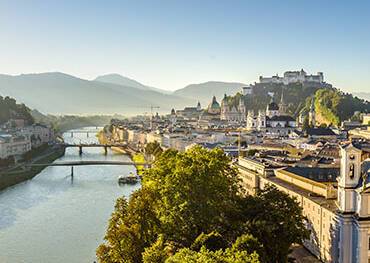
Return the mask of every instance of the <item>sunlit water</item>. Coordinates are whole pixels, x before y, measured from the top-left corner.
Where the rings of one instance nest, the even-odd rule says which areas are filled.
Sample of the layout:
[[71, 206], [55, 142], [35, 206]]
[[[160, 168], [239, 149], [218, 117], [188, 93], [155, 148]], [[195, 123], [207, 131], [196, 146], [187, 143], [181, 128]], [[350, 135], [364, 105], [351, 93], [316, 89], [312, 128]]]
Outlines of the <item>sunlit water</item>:
[[[140, 184], [133, 186], [127, 185], [119, 186], [116, 179], [121, 175], [126, 175], [136, 170], [133, 166], [108, 166], [80, 166], [74, 167], [74, 176], [72, 182], [70, 174], [70, 167], [49, 167], [45, 169], [33, 179], [0, 192], [0, 263], [34, 262], [38, 263], [49, 262], [95, 262], [95, 249], [102, 242], [110, 215], [114, 208], [115, 200], [122, 195], [128, 196], [131, 192], [140, 187]], [[82, 160], [104, 160], [127, 161], [127, 156], [115, 154], [109, 151], [107, 156], [104, 155], [104, 150], [99, 148], [84, 148], [82, 156], [78, 155], [78, 148], [67, 148], [65, 156], [55, 161]], [[73, 139], [67, 132], [64, 136], [67, 142], [97, 142], [96, 137], [91, 133], [88, 139], [86, 134], [74, 134]]]

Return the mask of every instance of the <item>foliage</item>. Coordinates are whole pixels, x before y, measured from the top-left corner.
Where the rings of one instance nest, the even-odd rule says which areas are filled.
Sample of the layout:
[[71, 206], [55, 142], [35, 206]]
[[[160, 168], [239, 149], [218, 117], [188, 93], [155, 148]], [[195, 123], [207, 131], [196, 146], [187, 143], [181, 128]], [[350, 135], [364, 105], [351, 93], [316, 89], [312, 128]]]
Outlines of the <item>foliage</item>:
[[[142, 153], [137, 153], [132, 156], [132, 159], [135, 164], [136, 163], [144, 163], [146, 162], [145, 157]], [[144, 173], [144, 169], [145, 169], [144, 165], [136, 165], [137, 170], [137, 174], [140, 175], [142, 175]]]
[[142, 253], [146, 247], [149, 247], [157, 238], [158, 219], [155, 215], [154, 206], [155, 200], [154, 193], [142, 189], [133, 193], [128, 204], [124, 198], [118, 198], [116, 206], [109, 223], [107, 233], [105, 237], [106, 243], [99, 246], [97, 250], [97, 256], [100, 262], [142, 262]]
[[191, 250], [187, 248], [182, 249], [173, 256], [168, 259], [165, 263], [181, 263], [185, 262], [198, 263], [259, 263], [258, 256], [256, 253], [249, 254], [245, 251], [236, 251], [232, 249], [226, 249], [224, 252], [223, 250], [211, 251], [204, 247], [203, 246], [199, 252]]
[[27, 125], [28, 124], [33, 124], [34, 120], [30, 113], [30, 109], [25, 106], [24, 104], [17, 104], [16, 100], [12, 98], [8, 97], [2, 98], [4, 97], [0, 96], [0, 124], [4, 123], [10, 120], [11, 119], [24, 119]]
[[262, 244], [254, 237], [250, 234], [244, 234], [240, 236], [236, 239], [236, 240], [232, 246], [233, 251], [245, 251], [249, 254], [251, 254], [255, 252], [259, 255], [259, 259], [263, 262], [268, 262], [268, 258], [266, 254]]
[[145, 153], [148, 154], [152, 155], [156, 157], [158, 157], [163, 151], [163, 150], [160, 145], [157, 141], [153, 141], [155, 142], [151, 142], [146, 145], [145, 149]]
[[119, 199], [110, 221], [104, 243], [96, 250], [99, 262], [123, 262], [128, 263], [147, 262], [283, 262], [292, 242], [299, 243], [307, 236], [307, 230], [303, 229], [303, 220], [302, 211], [295, 200], [275, 189], [269, 188], [255, 197], [246, 197], [241, 188], [237, 172], [223, 152], [219, 149], [209, 150], [196, 146], [182, 153], [172, 150], [166, 150], [155, 161], [153, 167], [145, 171], [141, 189], [133, 193], [128, 202], [123, 198]]
[[356, 111], [365, 112], [370, 112], [370, 103], [361, 99], [354, 97], [350, 94], [346, 94], [334, 89], [319, 89], [315, 94], [315, 110], [324, 117], [329, 125], [332, 124], [339, 127], [341, 121], [351, 118]]
[[202, 233], [198, 236], [190, 247], [192, 250], [199, 251], [203, 246], [212, 251], [215, 251], [223, 248], [227, 246], [226, 242], [222, 235], [217, 232], [213, 231], [211, 233], [207, 234]]
[[226, 216], [227, 212], [233, 209], [240, 188], [236, 170], [231, 166], [230, 161], [224, 154], [222, 150], [216, 149], [210, 151], [196, 145], [184, 153], [178, 153], [172, 150], [163, 153], [158, 159], [154, 166], [144, 177], [144, 186], [148, 186], [156, 192], [160, 193], [160, 205], [158, 209], [159, 216], [164, 227], [163, 229], [168, 239], [173, 240], [179, 243], [183, 246], [190, 246], [197, 237], [202, 233], [209, 233], [213, 231], [219, 231], [226, 222]]
[[155, 243], [153, 243], [151, 247], [146, 248], [144, 252], [143, 253], [143, 262], [146, 263], [164, 263], [167, 258], [168, 258], [169, 254], [169, 247], [167, 247], [165, 243], [164, 238], [161, 234]]
[[305, 116], [303, 121], [302, 128], [303, 131], [307, 131], [308, 128], [310, 128], [309, 118], [308, 114], [307, 116]]
[[302, 214], [302, 209], [297, 201], [285, 193], [278, 190], [275, 187], [271, 186], [259, 192], [257, 196], [247, 196], [242, 202], [242, 207], [243, 217], [245, 221], [246, 232], [252, 234], [263, 246], [264, 254], [269, 258], [268, 262], [286, 262], [290, 251], [290, 247], [293, 243], [297, 243], [301, 244], [305, 239], [309, 238], [309, 232], [305, 226], [306, 219]]

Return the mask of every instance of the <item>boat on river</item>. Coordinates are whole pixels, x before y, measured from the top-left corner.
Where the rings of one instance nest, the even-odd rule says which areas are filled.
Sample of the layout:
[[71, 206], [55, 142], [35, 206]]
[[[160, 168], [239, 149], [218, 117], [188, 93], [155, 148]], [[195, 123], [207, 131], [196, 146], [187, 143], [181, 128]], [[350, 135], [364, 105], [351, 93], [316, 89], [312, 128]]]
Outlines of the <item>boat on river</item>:
[[139, 177], [135, 175], [132, 173], [131, 173], [127, 176], [123, 176], [123, 175], [118, 178], [118, 183], [121, 184], [135, 184], [139, 181]]

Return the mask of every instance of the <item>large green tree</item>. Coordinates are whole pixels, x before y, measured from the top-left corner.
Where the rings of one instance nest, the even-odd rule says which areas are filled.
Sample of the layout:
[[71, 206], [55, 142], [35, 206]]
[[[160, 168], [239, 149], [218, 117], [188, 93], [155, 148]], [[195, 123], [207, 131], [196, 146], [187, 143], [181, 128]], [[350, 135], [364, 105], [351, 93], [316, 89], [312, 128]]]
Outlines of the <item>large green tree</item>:
[[257, 262], [257, 255], [260, 262], [283, 262], [292, 242], [299, 243], [307, 236], [303, 224], [302, 212], [297, 203], [292, 198], [272, 188], [268, 188], [256, 197], [246, 197], [241, 188], [237, 172], [229, 160], [220, 149], [208, 150], [201, 147], [195, 147], [185, 152], [170, 150], [164, 151], [155, 161], [153, 167], [145, 172], [142, 183], [142, 188], [133, 193], [128, 202], [123, 198], [118, 199], [117, 204], [110, 220], [104, 243], [96, 250], [99, 262], [150, 263], [183, 262]]
[[209, 233], [213, 231], [223, 232], [223, 228], [227, 223], [227, 212], [233, 210], [240, 191], [239, 182], [235, 168], [231, 164], [229, 158], [225, 156], [222, 150], [216, 149], [210, 151], [198, 146], [191, 149], [184, 153], [179, 153], [172, 151], [166, 152], [160, 156], [152, 169], [144, 176], [144, 186], [148, 187], [154, 191], [159, 193], [159, 201], [160, 205], [157, 209], [158, 214], [164, 232], [169, 240], [173, 240], [184, 246], [190, 246], [195, 239], [202, 233]]
[[249, 233], [259, 241], [262, 245], [263, 251], [260, 256], [266, 256], [266, 262], [277, 263], [282, 263], [286, 262], [289, 254], [291, 245], [294, 243], [302, 244], [304, 240], [309, 238], [309, 232], [305, 226], [306, 219], [302, 213], [302, 209], [298, 202], [287, 194], [278, 190], [274, 186], [269, 186], [257, 194], [257, 196], [248, 196], [242, 200], [242, 210], [246, 229], [245, 231]]

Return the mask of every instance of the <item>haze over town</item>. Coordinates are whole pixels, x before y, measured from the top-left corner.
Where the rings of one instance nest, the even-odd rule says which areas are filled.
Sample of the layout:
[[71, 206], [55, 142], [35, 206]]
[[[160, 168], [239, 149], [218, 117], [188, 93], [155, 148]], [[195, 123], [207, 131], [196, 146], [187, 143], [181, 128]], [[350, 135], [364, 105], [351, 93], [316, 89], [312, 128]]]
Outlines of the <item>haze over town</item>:
[[261, 75], [274, 75], [285, 71], [304, 68], [308, 72], [325, 71], [327, 80], [343, 90], [351, 92], [365, 92], [370, 90], [368, 75], [370, 68], [370, 36], [366, 33], [370, 25], [369, 1], [359, 1], [350, 6], [344, 1], [300, 1], [235, 1], [231, 4], [218, 1], [161, 1], [161, 5], [154, 1], [111, 1], [107, 4], [99, 1], [80, 2], [76, 1], [0, 1], [0, 29], [2, 33], [0, 37], [0, 73], [16, 75], [24, 73], [61, 72], [90, 80], [107, 73], [118, 73], [150, 86], [166, 90], [174, 90], [182, 88], [189, 84], [211, 81], [220, 81], [252, 83]]
[[304, 1], [150, 0], [134, 1], [122, 0], [92, 1], [0, 0], [0, 262], [187, 263], [288, 263], [365, 263], [370, 261], [370, 1]]

